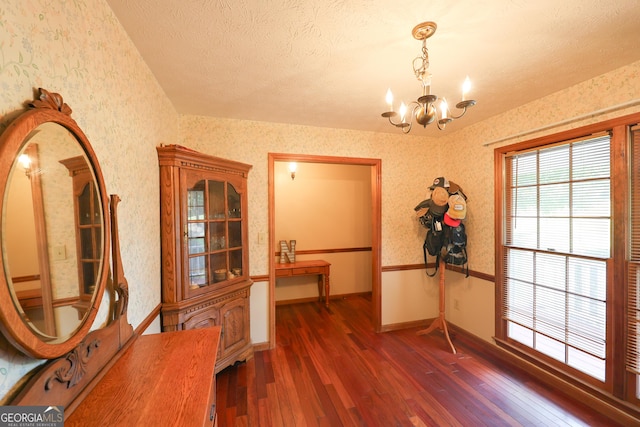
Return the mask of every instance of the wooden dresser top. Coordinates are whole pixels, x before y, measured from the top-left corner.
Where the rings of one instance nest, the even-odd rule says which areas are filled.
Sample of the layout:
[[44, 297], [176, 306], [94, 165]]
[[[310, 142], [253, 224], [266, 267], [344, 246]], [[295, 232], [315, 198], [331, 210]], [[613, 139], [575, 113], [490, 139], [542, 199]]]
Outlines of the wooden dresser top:
[[209, 420], [211, 405], [215, 403], [215, 364], [220, 335], [220, 326], [207, 328], [139, 336], [106, 374], [65, 422], [65, 426], [112, 426], [173, 425], [186, 426], [212, 424]]

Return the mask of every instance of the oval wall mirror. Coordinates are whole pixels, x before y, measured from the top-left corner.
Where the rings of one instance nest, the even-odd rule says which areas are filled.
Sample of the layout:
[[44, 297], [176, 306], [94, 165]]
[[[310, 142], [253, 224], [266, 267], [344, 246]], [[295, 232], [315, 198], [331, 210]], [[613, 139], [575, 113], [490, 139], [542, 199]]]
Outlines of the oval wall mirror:
[[9, 341], [26, 354], [38, 358], [55, 358], [69, 352], [85, 337], [95, 318], [109, 275], [110, 226], [107, 211], [108, 201], [98, 161], [87, 138], [70, 115], [71, 111], [60, 95], [41, 89], [39, 99], [30, 104], [30, 108], [11, 123], [0, 137], [0, 216], [0, 243], [2, 250], [0, 269], [0, 328]]

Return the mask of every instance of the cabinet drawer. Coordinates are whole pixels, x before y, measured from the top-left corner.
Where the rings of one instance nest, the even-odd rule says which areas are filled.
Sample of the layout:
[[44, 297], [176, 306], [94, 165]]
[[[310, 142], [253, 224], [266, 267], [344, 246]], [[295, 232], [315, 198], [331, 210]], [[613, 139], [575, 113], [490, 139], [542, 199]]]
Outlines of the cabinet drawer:
[[275, 275], [276, 273], [276, 277], [284, 277], [291, 276], [292, 274], [292, 269], [282, 269], [280, 270], [276, 270]]
[[218, 316], [219, 318], [219, 311], [216, 306], [212, 306], [202, 309], [198, 310], [185, 317], [183, 324], [183, 329], [194, 329], [210, 327], [219, 325]]
[[316, 274], [320, 274], [324, 271], [322, 267], [306, 267], [304, 268], [294, 268], [293, 271], [293, 275], [301, 275]]

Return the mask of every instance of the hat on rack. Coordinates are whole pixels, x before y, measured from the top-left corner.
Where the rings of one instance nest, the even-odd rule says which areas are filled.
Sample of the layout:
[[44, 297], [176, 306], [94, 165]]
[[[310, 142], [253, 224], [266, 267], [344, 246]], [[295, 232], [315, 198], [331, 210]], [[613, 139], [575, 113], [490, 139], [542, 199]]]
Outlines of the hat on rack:
[[464, 197], [460, 194], [457, 193], [450, 196], [448, 200], [448, 205], [449, 207], [447, 213], [450, 218], [462, 220], [466, 217], [466, 202]]
[[453, 194], [458, 192], [461, 191], [461, 187], [459, 185], [452, 181], [448, 181], [449, 185], [448, 190], [450, 194]]
[[448, 191], [443, 187], [435, 187], [431, 195], [430, 203], [429, 207], [430, 211], [437, 215], [443, 215], [447, 211], [447, 207], [449, 196]]
[[425, 208], [421, 208], [417, 210], [416, 211], [416, 215], [417, 217], [421, 217], [427, 214], [429, 210], [429, 208], [427, 207]]
[[430, 199], [425, 199], [417, 205], [414, 209], [415, 211], [419, 211], [420, 209], [427, 208], [430, 206]]
[[443, 220], [445, 224], [451, 227], [456, 227], [460, 225], [461, 220], [452, 218], [449, 216], [448, 212], [444, 214], [444, 220]]
[[438, 187], [449, 188], [450, 186], [450, 182], [444, 177], [439, 177], [435, 179], [434, 178], [433, 184], [429, 187], [432, 191], [433, 190]]

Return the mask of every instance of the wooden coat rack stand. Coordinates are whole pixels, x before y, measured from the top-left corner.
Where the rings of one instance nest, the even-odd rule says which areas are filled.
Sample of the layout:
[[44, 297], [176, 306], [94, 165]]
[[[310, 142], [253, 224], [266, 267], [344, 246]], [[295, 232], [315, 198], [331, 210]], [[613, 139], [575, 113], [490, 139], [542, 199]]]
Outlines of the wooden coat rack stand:
[[440, 329], [442, 330], [449, 345], [453, 353], [456, 354], [456, 350], [450, 338], [445, 317], [445, 274], [446, 264], [441, 256], [439, 262], [439, 269], [440, 273], [439, 278], [439, 315], [431, 324], [428, 328], [417, 332], [417, 335], [424, 335], [430, 333], [436, 329]]

